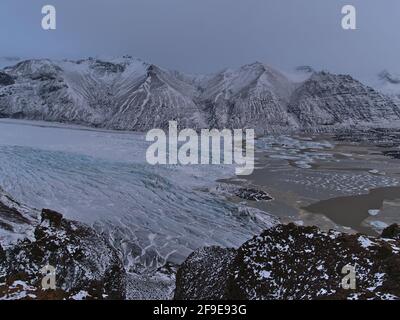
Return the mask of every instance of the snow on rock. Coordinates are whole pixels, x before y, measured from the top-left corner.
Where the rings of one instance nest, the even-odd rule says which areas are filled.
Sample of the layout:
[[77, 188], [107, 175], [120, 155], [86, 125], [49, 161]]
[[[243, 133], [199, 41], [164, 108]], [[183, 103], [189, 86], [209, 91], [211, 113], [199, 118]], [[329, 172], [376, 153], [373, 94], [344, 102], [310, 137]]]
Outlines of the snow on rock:
[[[99, 235], [92, 229], [80, 223], [64, 219], [61, 214], [43, 208], [41, 215], [41, 221], [34, 226], [33, 237], [20, 237], [18, 241], [5, 247], [0, 246], [0, 299], [102, 299], [106, 298], [115, 299], [123, 299], [125, 295], [125, 270], [116, 250], [112, 247]], [[4, 215], [15, 224], [29, 224], [24, 212], [20, 212], [16, 209], [17, 205], [12, 200], [1, 198], [0, 203], [0, 218]], [[44, 276], [40, 270], [49, 265], [55, 267], [56, 283], [56, 290], [43, 290], [41, 282]], [[4, 229], [11, 233], [11, 227], [0, 225], [0, 235]]]
[[106, 128], [143, 131], [158, 127], [166, 128], [169, 120], [177, 120], [181, 127], [202, 128], [254, 128], [258, 134], [296, 130], [321, 126], [327, 129], [340, 125], [349, 126], [355, 123], [374, 125], [400, 119], [399, 105], [386, 96], [364, 85], [348, 76], [318, 72], [306, 67], [297, 72], [301, 77], [282, 73], [260, 62], [246, 65], [234, 70], [227, 70], [211, 75], [188, 75], [175, 71], [171, 71], [129, 56], [115, 59], [87, 59], [75, 61], [67, 60], [58, 61], [45, 59], [25, 60], [3, 69], [0, 75], [0, 117], [65, 122]]
[[270, 67], [261, 63], [258, 62], [241, 67], [237, 70], [226, 70], [217, 74], [209, 80], [200, 98], [207, 114], [208, 121], [212, 127], [223, 128], [242, 128], [244, 127], [255, 128], [257, 132], [262, 133], [269, 131], [281, 130], [284, 128], [291, 130], [296, 127], [295, 121], [287, 114], [286, 109], [288, 103], [295, 86], [286, 76]]
[[298, 87], [292, 96], [288, 109], [288, 113], [294, 114], [301, 127], [315, 129], [319, 127], [329, 127], [341, 125], [345, 125], [350, 126], [355, 124], [370, 123], [380, 123], [398, 121], [400, 117], [400, 106], [388, 97], [361, 83], [348, 75], [337, 75], [322, 71], [315, 73], [307, 80], [302, 85]]
[[201, 118], [198, 113], [198, 108], [192, 99], [195, 91], [193, 86], [179, 79], [174, 73], [131, 57], [106, 61], [91, 58], [77, 61], [28, 60], [20, 62], [14, 66], [5, 68], [4, 72], [15, 80], [15, 84], [0, 88], [0, 116], [4, 117], [76, 123], [108, 128], [132, 130], [144, 130], [156, 127], [166, 127], [168, 120], [176, 120], [183, 126], [197, 127], [196, 121]]
[[35, 225], [38, 223], [38, 217], [40, 213], [38, 210], [32, 209], [19, 203], [14, 200], [0, 188], [0, 246], [7, 247], [15, 243], [19, 240], [27, 237], [31, 239], [33, 238], [33, 233]]
[[383, 71], [373, 78], [367, 80], [368, 83], [379, 91], [383, 93], [388, 95], [394, 99], [398, 100], [400, 103], [400, 75], [396, 73], [391, 72], [387, 70], [383, 70]]
[[[367, 236], [342, 234], [336, 231], [323, 232], [315, 227], [303, 227], [291, 224], [277, 226], [268, 230], [248, 241], [237, 250], [214, 247], [201, 249], [193, 253], [181, 266], [177, 274], [175, 299], [328, 299], [400, 299], [399, 273], [400, 267], [399, 242], [395, 239], [372, 238]], [[342, 274], [342, 268], [347, 265], [355, 266], [356, 274], [356, 290], [345, 290], [342, 286], [342, 280], [346, 274]], [[389, 237], [396, 235], [399, 227], [396, 224], [383, 232]]]

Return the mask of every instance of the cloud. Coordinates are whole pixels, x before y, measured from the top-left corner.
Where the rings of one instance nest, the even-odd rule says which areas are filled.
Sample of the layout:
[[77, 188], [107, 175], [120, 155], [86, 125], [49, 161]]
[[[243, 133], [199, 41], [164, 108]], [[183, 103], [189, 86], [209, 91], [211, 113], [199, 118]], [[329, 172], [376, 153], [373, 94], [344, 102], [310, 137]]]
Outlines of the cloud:
[[[0, 5], [0, 36], [2, 40], [0, 55], [14, 55], [26, 57], [74, 58], [90, 56], [115, 56], [130, 54], [163, 66], [188, 72], [211, 72], [227, 67], [234, 67], [257, 60], [283, 68], [289, 68], [304, 64], [339, 72], [361, 73], [366, 72], [377, 72], [382, 69], [393, 69], [400, 71], [398, 55], [400, 48], [398, 39], [400, 0], [375, 1], [371, 0], [353, 0], [352, 4], [357, 8], [358, 31], [344, 31], [341, 27], [341, 8], [347, 1], [293, 0], [98, 0], [1, 0]], [[57, 10], [57, 31], [45, 31], [41, 29], [41, 7], [46, 4], [53, 4]]]

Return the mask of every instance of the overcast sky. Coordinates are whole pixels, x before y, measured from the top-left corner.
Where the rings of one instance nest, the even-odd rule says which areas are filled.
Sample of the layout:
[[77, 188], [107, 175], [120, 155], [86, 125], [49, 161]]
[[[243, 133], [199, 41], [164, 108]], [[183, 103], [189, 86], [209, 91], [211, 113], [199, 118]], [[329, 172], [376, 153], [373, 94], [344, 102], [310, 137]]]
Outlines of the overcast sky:
[[[256, 61], [261, 61], [276, 67], [288, 69], [298, 65], [308, 65], [337, 72], [359, 74], [375, 73], [383, 69], [400, 71], [400, 0], [195, 0], [0, 0], [0, 56], [67, 58], [78, 58], [90, 56], [116, 56], [129, 54], [162, 66], [187, 72], [207, 73]], [[346, 31], [341, 28], [341, 9], [344, 4], [353, 4], [357, 9], [357, 31]], [[41, 27], [41, 7], [46, 4], [53, 4], [57, 10], [57, 31], [44, 31]]]

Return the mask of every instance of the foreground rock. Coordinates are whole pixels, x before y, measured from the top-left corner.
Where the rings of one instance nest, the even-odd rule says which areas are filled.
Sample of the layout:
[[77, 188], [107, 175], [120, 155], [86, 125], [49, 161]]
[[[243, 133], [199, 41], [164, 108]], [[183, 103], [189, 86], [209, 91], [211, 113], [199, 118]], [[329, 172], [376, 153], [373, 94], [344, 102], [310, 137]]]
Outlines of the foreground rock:
[[14, 200], [0, 188], [0, 245], [7, 246], [11, 245], [19, 240], [27, 238], [31, 238], [32, 240], [35, 226], [38, 222], [38, 218], [40, 214], [38, 210], [30, 208], [21, 204]]
[[[41, 214], [41, 221], [34, 222], [30, 221], [19, 221], [20, 224], [24, 223], [32, 228], [33, 233], [31, 237], [27, 236], [23, 239], [18, 239], [16, 243], [12, 244], [8, 242], [5, 247], [0, 246], [0, 299], [125, 299], [125, 271], [115, 249], [110, 246], [107, 242], [92, 229], [80, 223], [64, 219], [60, 213], [44, 209]], [[43, 276], [41, 269], [49, 265], [55, 267], [56, 290], [43, 290], [42, 285]], [[17, 211], [0, 202], [0, 209], [4, 212], [8, 210], [18, 217]], [[5, 229], [0, 228], [0, 236]]]
[[[212, 247], [196, 251], [183, 263], [177, 273], [175, 299], [400, 299], [400, 242], [398, 238], [399, 226], [393, 226], [384, 232], [385, 237], [393, 235], [397, 239], [383, 238], [374, 238], [361, 235], [350, 235], [332, 231], [325, 233], [314, 227], [300, 227], [293, 224], [279, 225], [262, 233], [244, 244], [237, 250]], [[345, 265], [355, 266], [356, 274], [356, 290], [345, 290], [342, 286], [342, 280], [347, 274], [342, 274], [342, 270]]]

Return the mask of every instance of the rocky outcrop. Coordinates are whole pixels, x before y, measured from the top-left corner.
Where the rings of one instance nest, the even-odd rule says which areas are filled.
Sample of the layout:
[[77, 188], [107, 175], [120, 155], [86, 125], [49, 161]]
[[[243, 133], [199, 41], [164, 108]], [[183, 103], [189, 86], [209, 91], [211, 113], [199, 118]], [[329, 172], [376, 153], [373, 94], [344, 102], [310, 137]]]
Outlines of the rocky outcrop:
[[[398, 239], [398, 226], [393, 226], [384, 231], [385, 238], [372, 238], [360, 234], [350, 235], [333, 231], [323, 232], [314, 227], [302, 227], [291, 224], [276, 226], [251, 239], [236, 250], [212, 247], [196, 251], [182, 264], [177, 274], [175, 299], [339, 299], [400, 299], [400, 243]], [[347, 273], [342, 271], [345, 266], [355, 267], [356, 277], [356, 288], [347, 290], [342, 286], [342, 282]], [[387, 238], [394, 236], [395, 239]]]
[[0, 188], [0, 244], [6, 247], [15, 243], [19, 240], [33, 237], [33, 230], [38, 221], [38, 217], [40, 213], [38, 210], [30, 208], [21, 204], [14, 200]]
[[268, 193], [262, 190], [260, 190], [252, 188], [240, 188], [236, 190], [235, 191], [235, 195], [240, 198], [246, 200], [259, 202], [260, 201], [268, 201], [273, 199]]
[[[41, 213], [40, 221], [19, 221], [28, 224], [32, 227], [32, 234], [19, 239], [13, 243], [9, 243], [4, 249], [0, 244], [0, 299], [124, 299], [126, 294], [125, 271], [116, 250], [112, 247], [98, 234], [92, 229], [78, 222], [66, 220], [58, 213], [44, 208]], [[42, 281], [45, 276], [43, 268], [50, 266], [55, 268], [56, 290], [43, 290]], [[14, 217], [19, 217], [18, 211], [1, 203], [0, 209], [2, 213], [7, 209]], [[3, 231], [0, 225], [0, 236]]]

